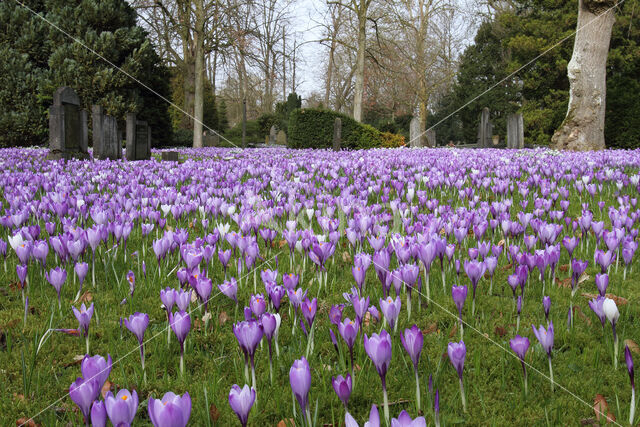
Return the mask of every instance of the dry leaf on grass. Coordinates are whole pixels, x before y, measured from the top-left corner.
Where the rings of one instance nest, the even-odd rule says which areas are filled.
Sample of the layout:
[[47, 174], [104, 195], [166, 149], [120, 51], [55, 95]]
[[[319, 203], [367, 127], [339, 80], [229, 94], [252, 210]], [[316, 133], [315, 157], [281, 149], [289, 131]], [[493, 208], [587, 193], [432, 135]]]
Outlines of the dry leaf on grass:
[[103, 385], [101, 390], [101, 394], [104, 400], [104, 397], [105, 399], [107, 393], [111, 390], [113, 383], [111, 383], [108, 379]]
[[221, 326], [225, 324], [229, 319], [229, 317], [225, 311], [223, 311], [219, 314], [218, 319], [219, 323]]
[[457, 322], [453, 327], [450, 332], [449, 337], [450, 338], [454, 337], [457, 333]]
[[501, 337], [505, 336], [507, 334], [507, 330], [504, 327], [500, 326], [496, 326], [495, 329], [495, 334]]
[[558, 270], [562, 272], [567, 272], [569, 269], [569, 264], [563, 264], [558, 267]]
[[215, 423], [217, 422], [220, 417], [220, 413], [216, 406], [213, 404], [211, 404], [209, 408], [209, 415], [211, 420]]
[[637, 354], [640, 354], [640, 348], [633, 340], [629, 339], [625, 339], [624, 341], [624, 345], [629, 347], [629, 350]]
[[280, 420], [277, 425], [277, 427], [291, 427], [295, 426], [295, 423], [293, 419], [290, 418], [285, 420]]
[[80, 297], [78, 301], [81, 303], [87, 302], [91, 302], [93, 298], [91, 293], [89, 291], [85, 291]]
[[39, 424], [37, 424], [31, 419], [29, 419], [25, 417], [21, 418], [16, 421], [16, 426], [31, 427], [39, 427]]
[[[611, 294], [607, 293], [604, 297], [614, 300], [617, 306], [625, 305], [628, 303], [628, 299]], [[585, 293], [580, 294], [584, 297], [591, 299], [598, 298], [599, 294]]]
[[422, 329], [422, 333], [425, 335], [428, 335], [437, 331], [437, 325], [434, 321], [434, 323], [429, 324], [426, 328]]
[[345, 252], [342, 253], [342, 258], [343, 262], [348, 263], [352, 262], [351, 261], [351, 257], [349, 253], [345, 251]]
[[596, 416], [596, 420], [599, 421], [601, 416], [604, 417], [609, 411], [608, 405], [604, 396], [600, 394], [596, 394], [595, 398], [594, 399], [594, 403], [593, 408]]

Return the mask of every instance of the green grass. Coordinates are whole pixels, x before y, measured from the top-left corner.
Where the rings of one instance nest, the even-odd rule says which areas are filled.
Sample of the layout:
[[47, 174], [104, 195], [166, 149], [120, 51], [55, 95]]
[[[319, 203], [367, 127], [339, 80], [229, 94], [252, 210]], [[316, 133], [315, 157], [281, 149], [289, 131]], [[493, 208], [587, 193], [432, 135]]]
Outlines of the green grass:
[[[556, 333], [553, 355], [554, 378], [559, 386], [551, 393], [546, 355], [531, 332], [531, 324], [544, 324], [541, 288], [536, 278], [528, 284], [518, 333], [529, 337], [532, 345], [525, 360], [529, 363], [529, 394], [523, 394], [521, 365], [509, 348], [509, 341], [516, 333], [512, 296], [505, 279], [512, 270], [505, 270], [506, 260], [502, 255], [494, 280], [494, 295], [488, 295], [489, 280], [485, 278], [479, 283], [475, 318], [470, 315], [471, 289], [463, 314], [467, 357], [464, 374], [468, 411], [462, 412], [457, 376], [445, 355], [448, 342], [460, 340], [449, 287], [452, 283], [470, 284], [463, 271], [458, 281], [453, 271], [446, 270], [447, 291], [443, 291], [438, 260], [430, 271], [431, 302], [414, 293], [411, 321], [407, 319], [405, 296], [397, 333], [392, 335], [393, 357], [387, 378], [391, 417], [396, 417], [403, 408], [416, 417], [414, 376], [411, 361], [400, 343], [399, 332], [415, 323], [426, 332], [420, 368], [423, 409], [428, 423], [433, 425], [431, 398], [426, 389], [429, 375], [433, 375], [434, 390], [439, 388], [442, 425], [578, 425], [585, 419], [596, 419], [592, 406], [597, 393], [607, 399], [608, 409], [623, 426], [627, 424], [630, 394], [629, 380], [624, 363], [624, 339], [640, 342], [638, 325], [639, 273], [637, 267], [622, 281], [622, 268], [611, 267], [609, 292], [627, 299], [629, 304], [619, 306], [620, 358], [617, 371], [613, 369], [611, 327], [601, 328], [581, 292], [597, 293], [593, 277], [599, 269], [593, 266], [594, 236], [589, 235], [589, 249], [578, 247], [575, 256], [589, 261], [588, 278], [573, 301], [578, 309], [573, 330], [566, 330], [571, 289], [548, 285], [546, 293], [552, 298], [551, 314]], [[193, 405], [190, 425], [238, 425], [226, 398], [233, 383], [244, 385], [243, 358], [232, 331], [232, 322], [242, 319], [242, 309], [253, 292], [253, 272], [242, 279], [239, 294], [240, 308], [216, 290], [224, 277], [216, 256], [209, 270], [214, 286], [209, 306], [212, 316], [207, 328], [197, 324], [187, 336], [184, 377], [179, 373], [179, 347], [174, 335], [167, 346], [166, 316], [159, 299], [160, 288], [179, 286], [173, 269], [179, 259], [176, 251], [163, 266], [160, 274], [150, 245], [157, 232], [143, 239], [137, 226], [128, 241], [126, 261], [119, 247], [116, 258], [101, 245], [96, 255], [96, 287], [91, 286], [91, 270], [85, 281], [85, 289], [91, 293], [96, 311], [90, 327], [91, 354], [112, 355], [114, 365], [109, 379], [115, 388], [136, 389], [141, 401], [135, 425], [150, 425], [147, 410], [148, 396], [160, 397], [167, 391], [191, 393]], [[56, 294], [34, 263], [30, 264], [29, 312], [24, 329], [21, 292], [14, 287], [16, 258], [10, 247], [6, 273], [0, 264], [0, 376], [2, 383], [0, 414], [1, 425], [11, 425], [23, 417], [33, 417], [39, 425], [81, 425], [82, 416], [68, 396], [69, 385], [81, 374], [79, 364], [74, 362], [74, 356], [84, 354], [84, 339], [54, 331], [42, 344], [38, 354], [35, 349], [48, 328], [77, 328], [77, 322], [70, 309], [77, 290], [70, 265], [62, 293], [62, 310], [58, 311]], [[315, 330], [315, 349], [308, 359], [312, 370], [311, 403], [319, 425], [344, 423], [344, 410], [331, 386], [331, 376], [347, 373], [348, 361], [339, 359], [330, 341], [328, 313], [331, 304], [344, 302], [342, 294], [352, 288], [351, 261], [343, 261], [343, 253], [353, 254], [344, 237], [328, 265], [328, 290], [319, 291], [311, 263], [307, 261], [301, 286], [320, 301]], [[289, 369], [294, 360], [304, 355], [307, 343], [298, 326], [294, 337], [287, 298], [282, 299], [279, 358], [274, 357], [274, 382], [269, 381], [267, 343], [258, 348], [256, 359], [258, 401], [250, 413], [249, 425], [274, 425], [293, 416], [294, 403], [289, 384]], [[380, 380], [360, 341], [355, 349], [356, 376], [348, 410], [361, 424], [367, 419], [372, 402], [378, 405], [382, 416], [382, 394]], [[145, 335], [147, 383], [143, 382], [137, 340], [126, 328], [120, 328], [119, 319], [137, 311], [149, 313], [151, 321]], [[274, 268], [277, 254], [280, 273], [289, 273], [289, 248], [266, 248], [260, 243], [265, 262], [258, 262], [258, 269]], [[365, 285], [372, 303], [379, 307], [381, 288], [371, 265]], [[455, 206], [467, 204], [453, 190], [431, 195], [445, 201], [451, 199]], [[131, 268], [136, 274], [136, 290], [133, 298], [129, 298], [125, 275]], [[136, 250], [141, 256], [143, 243], [146, 247], [147, 278], [139, 270], [141, 259], [130, 256]], [[615, 202], [613, 185], [605, 184], [607, 206]], [[575, 218], [579, 208], [579, 199], [573, 195], [569, 215]], [[205, 234], [197, 220], [195, 228], [189, 228], [190, 239]], [[168, 220], [168, 227], [189, 227], [188, 220]], [[373, 321], [363, 331], [369, 334], [380, 331], [382, 325]], [[512, 212], [517, 212], [520, 195], [514, 195]], [[298, 253], [294, 261], [296, 272], [303, 267]], [[58, 265], [51, 251], [47, 268]], [[487, 235], [496, 243], [502, 239], [500, 233], [493, 236], [489, 230]], [[596, 208], [594, 219], [609, 222]], [[563, 248], [560, 266], [570, 262]], [[559, 281], [569, 276], [567, 271], [557, 271]], [[192, 319], [203, 317], [199, 308], [192, 313]], [[353, 308], [347, 308], [344, 315], [354, 318]], [[257, 291], [265, 293], [258, 274]], [[479, 195], [485, 200], [493, 195], [483, 191]], [[345, 344], [341, 342], [343, 356], [349, 356]]]

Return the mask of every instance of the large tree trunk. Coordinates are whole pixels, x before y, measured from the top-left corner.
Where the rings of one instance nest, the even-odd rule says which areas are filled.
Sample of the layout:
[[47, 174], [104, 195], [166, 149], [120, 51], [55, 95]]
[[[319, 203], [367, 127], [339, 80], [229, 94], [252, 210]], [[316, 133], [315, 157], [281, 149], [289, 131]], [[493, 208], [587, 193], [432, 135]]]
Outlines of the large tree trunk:
[[363, 5], [366, 0], [362, 0], [358, 18], [358, 37], [357, 50], [356, 71], [354, 92], [353, 113], [354, 119], [359, 122], [362, 120], [362, 106], [364, 90], [364, 73], [365, 59], [366, 37], [366, 29], [367, 9]]
[[612, 29], [615, 19], [615, 13], [613, 9], [614, 0], [580, 0], [576, 35], [572, 58], [568, 66], [568, 76], [570, 83], [570, 97], [567, 115], [561, 127], [557, 130], [552, 138], [552, 142], [555, 148], [560, 149], [585, 151], [605, 149], [604, 133], [606, 90], [606, 66]]
[[195, 84], [194, 107], [194, 124], [193, 147], [198, 148], [203, 147], [203, 117], [204, 85], [205, 72], [204, 55], [204, 29], [205, 25], [204, 0], [196, 0], [195, 11], [195, 29], [194, 33], [195, 51]]

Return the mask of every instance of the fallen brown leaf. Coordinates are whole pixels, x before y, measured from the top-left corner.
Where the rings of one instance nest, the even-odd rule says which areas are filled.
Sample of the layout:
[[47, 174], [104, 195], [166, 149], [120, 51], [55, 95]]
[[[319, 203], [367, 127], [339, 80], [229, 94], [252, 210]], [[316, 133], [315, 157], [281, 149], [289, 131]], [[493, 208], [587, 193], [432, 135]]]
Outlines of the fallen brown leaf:
[[[628, 299], [611, 294], [605, 294], [606, 298], [610, 298], [610, 299], [614, 300], [617, 306], [625, 305], [628, 304]], [[581, 293], [582, 296], [591, 299], [596, 298], [600, 295], [598, 294], [586, 293]]]
[[25, 399], [24, 395], [23, 394], [13, 393], [13, 395], [14, 399], [24, 401]]
[[25, 417], [21, 418], [16, 421], [16, 426], [35, 427], [39, 427], [39, 424], [36, 424], [32, 419], [28, 419]]
[[84, 359], [84, 355], [75, 355], [72, 361], [64, 365], [65, 368], [71, 366], [75, 365], [80, 364], [83, 359]]
[[587, 280], [591, 279], [590, 278], [589, 274], [583, 273], [578, 280], [578, 284], [581, 284]]
[[597, 422], [598, 420], [599, 422], [601, 414], [603, 416], [609, 412], [609, 410], [608, 405], [604, 396], [600, 394], [596, 394], [595, 398], [594, 399], [594, 404], [593, 408], [595, 412]]
[[629, 350], [637, 354], [640, 354], [640, 348], [633, 340], [629, 339], [625, 339], [624, 341], [624, 345], [629, 347]]
[[342, 253], [342, 258], [343, 262], [348, 263], [352, 262], [351, 261], [351, 257], [349, 253], [345, 251], [345, 252]]
[[457, 333], [457, 322], [453, 327], [450, 332], [449, 337], [450, 338], [454, 337]]
[[220, 413], [216, 406], [213, 404], [211, 404], [209, 408], [209, 414], [211, 421], [212, 419], [214, 423], [216, 423], [220, 417]]
[[503, 267], [502, 266], [502, 271], [507, 271], [513, 267], [513, 263], [510, 263], [508, 264]]
[[103, 385], [101, 390], [101, 394], [104, 400], [104, 397], [105, 399], [107, 393], [112, 390], [111, 389], [113, 384], [109, 381], [107, 380]]
[[363, 324], [365, 327], [369, 327], [371, 320], [371, 315], [369, 311], [368, 310], [365, 314], [363, 321]]
[[569, 277], [564, 279], [563, 279], [558, 282], [558, 286], [565, 288], [571, 288], [571, 277]]
[[430, 324], [424, 329], [422, 329], [422, 333], [425, 335], [428, 335], [437, 331], [437, 325], [435, 322]]
[[219, 314], [218, 319], [219, 323], [221, 326], [225, 324], [229, 319], [229, 317], [225, 311], [223, 311]]
[[291, 419], [281, 420], [278, 422], [277, 427], [291, 427], [295, 426], [295, 424], [294, 420], [290, 418]]
[[500, 326], [496, 326], [495, 329], [495, 334], [501, 337], [505, 336], [507, 334], [507, 330], [504, 327]]
[[595, 419], [591, 418], [581, 419], [581, 425], [586, 426], [593, 426], [595, 427], [599, 425], [596, 421]]
[[558, 270], [562, 272], [567, 272], [569, 269], [569, 264], [563, 264], [558, 267]]
[[287, 244], [286, 240], [280, 240], [278, 243], [279, 248], [282, 248], [287, 245]]
[[93, 298], [91, 293], [89, 291], [85, 291], [81, 296], [78, 301], [81, 303], [87, 302], [91, 302]]

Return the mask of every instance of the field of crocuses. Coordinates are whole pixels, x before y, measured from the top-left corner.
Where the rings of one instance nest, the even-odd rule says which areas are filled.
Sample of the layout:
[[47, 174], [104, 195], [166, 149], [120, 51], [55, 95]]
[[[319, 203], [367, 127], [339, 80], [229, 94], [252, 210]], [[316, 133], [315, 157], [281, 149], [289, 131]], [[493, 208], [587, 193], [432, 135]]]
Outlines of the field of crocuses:
[[237, 150], [213, 148], [181, 151], [181, 162], [45, 161], [46, 150], [10, 149], [0, 151], [0, 379], [0, 420], [2, 425], [147, 425], [164, 426], [293, 425], [559, 425], [636, 424], [633, 360], [640, 356], [638, 257], [640, 151], [561, 153], [545, 150], [383, 150], [340, 152], [275, 149]]

